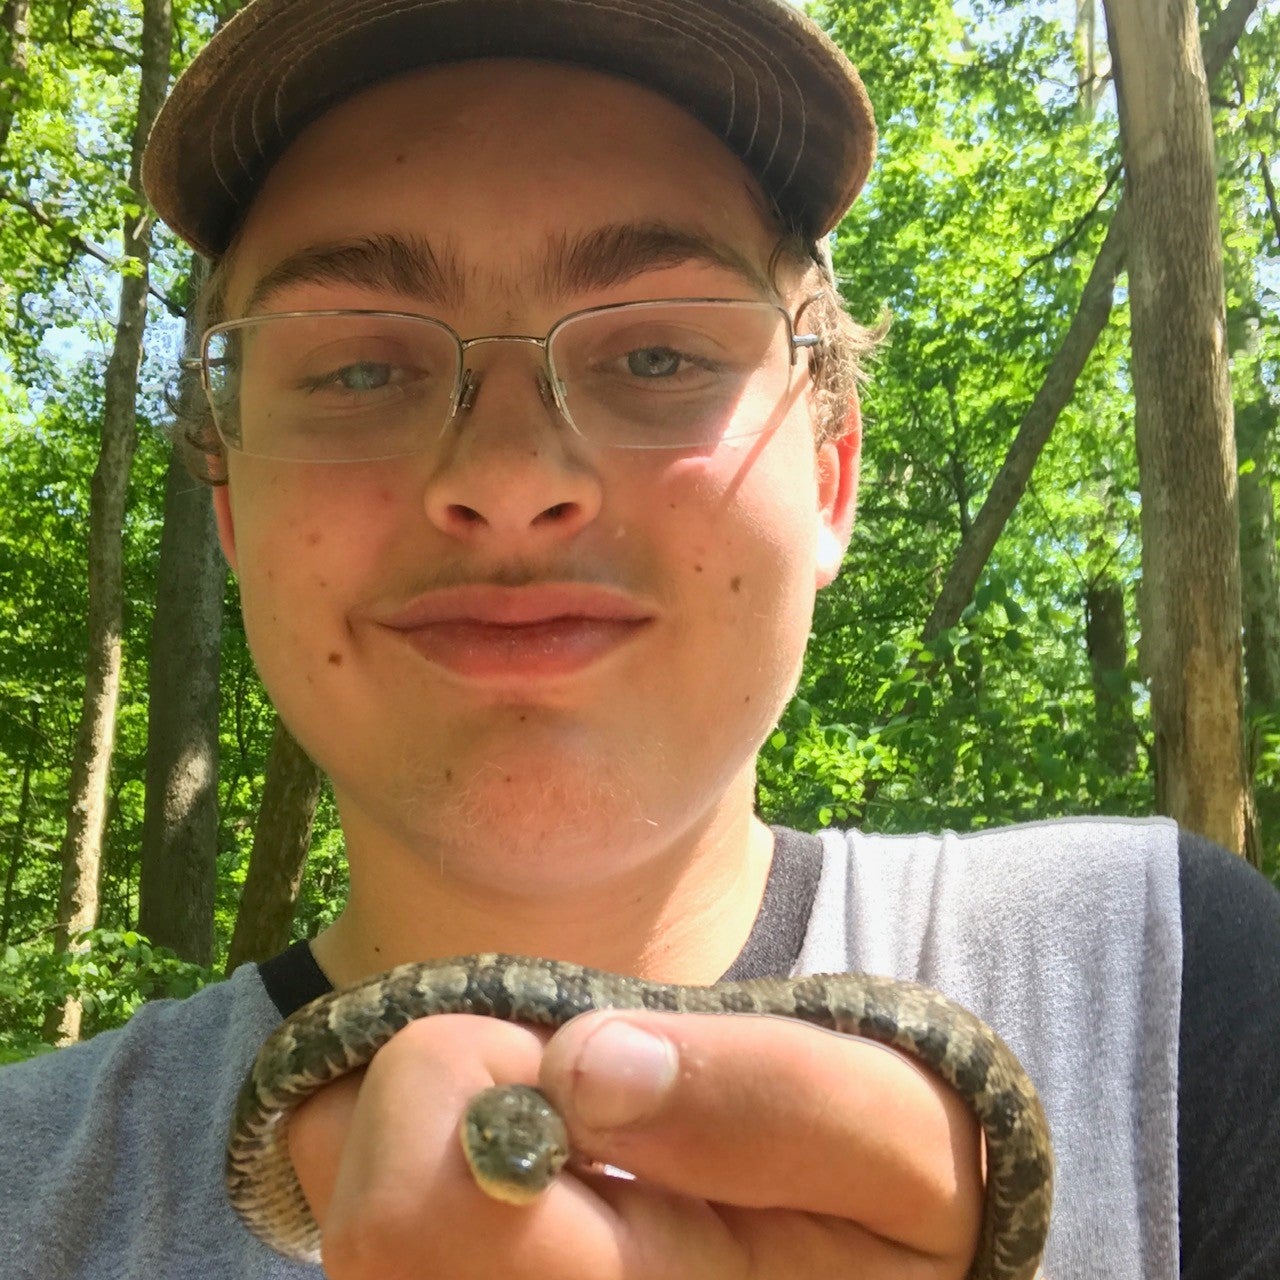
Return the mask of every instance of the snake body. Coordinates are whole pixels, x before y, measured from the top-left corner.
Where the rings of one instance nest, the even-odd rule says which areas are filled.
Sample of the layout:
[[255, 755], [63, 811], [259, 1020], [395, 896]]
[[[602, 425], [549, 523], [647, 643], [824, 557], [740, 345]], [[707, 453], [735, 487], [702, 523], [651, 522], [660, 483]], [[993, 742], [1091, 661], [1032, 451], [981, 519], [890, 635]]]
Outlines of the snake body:
[[1047, 1122], [1037, 1094], [1018, 1060], [996, 1033], [958, 1003], [914, 982], [857, 974], [755, 979], [703, 987], [659, 984], [559, 962], [499, 954], [484, 954], [406, 965], [315, 1000], [284, 1021], [265, 1042], [236, 1102], [227, 1152], [226, 1179], [232, 1205], [255, 1234], [279, 1252], [301, 1261], [319, 1261], [319, 1233], [288, 1156], [284, 1128], [293, 1109], [323, 1085], [368, 1063], [378, 1049], [411, 1020], [440, 1013], [482, 1014], [533, 1025], [558, 1027], [577, 1015], [594, 1009], [627, 1008], [706, 1013], [753, 1013], [788, 1017], [893, 1046], [937, 1073], [969, 1103], [985, 1134], [987, 1177], [981, 1237], [969, 1280], [1034, 1280], [1048, 1233], [1054, 1164]]

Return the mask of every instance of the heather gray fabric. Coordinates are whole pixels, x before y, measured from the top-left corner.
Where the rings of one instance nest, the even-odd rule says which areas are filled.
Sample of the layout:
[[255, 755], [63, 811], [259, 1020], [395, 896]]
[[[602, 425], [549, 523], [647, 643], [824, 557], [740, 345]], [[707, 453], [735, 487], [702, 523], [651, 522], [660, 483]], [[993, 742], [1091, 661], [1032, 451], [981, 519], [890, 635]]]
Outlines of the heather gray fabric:
[[233, 1098], [259, 1044], [279, 1020], [253, 965], [245, 965], [230, 978], [183, 1001], [159, 1001], [141, 1008], [125, 1029], [0, 1072], [0, 1277], [10, 1280], [321, 1280], [321, 1269], [285, 1263], [241, 1228], [222, 1187], [222, 1158]]
[[1052, 1280], [1160, 1280], [1178, 1275], [1177, 1065], [1182, 959], [1177, 826], [1168, 820], [1081, 820], [1010, 827], [971, 835], [886, 837], [824, 832], [826, 857], [800, 966], [813, 973], [834, 966], [917, 979], [954, 997], [997, 1028], [1021, 1059], [1042, 1094], [1054, 1137], [1058, 1168], [1053, 1223], [1044, 1270]]
[[[921, 978], [957, 997], [993, 1022], [1024, 1059], [1043, 1093], [1059, 1149], [1060, 1181], [1047, 1273], [1054, 1280], [1160, 1280], [1177, 1275], [1176, 1068], [1181, 951], [1176, 828], [1168, 822], [1069, 822], [1006, 829], [971, 837], [873, 837], [824, 832], [824, 865], [798, 971], [857, 968]], [[254, 966], [243, 966], [232, 978], [185, 1001], [147, 1005], [123, 1031], [0, 1072], [0, 1276], [14, 1280], [319, 1280], [320, 1270], [278, 1260], [240, 1228], [221, 1191], [222, 1152], [232, 1101], [247, 1064], [278, 1017]]]

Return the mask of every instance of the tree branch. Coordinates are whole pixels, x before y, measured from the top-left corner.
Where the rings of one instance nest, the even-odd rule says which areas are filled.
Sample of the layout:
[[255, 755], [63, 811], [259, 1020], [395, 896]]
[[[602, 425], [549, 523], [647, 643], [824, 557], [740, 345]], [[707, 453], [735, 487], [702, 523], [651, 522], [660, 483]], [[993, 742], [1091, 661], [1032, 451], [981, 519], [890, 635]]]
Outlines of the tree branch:
[[1075, 226], [1060, 240], [1045, 252], [1030, 259], [1022, 270], [1013, 277], [1015, 281], [1021, 281], [1032, 268], [1051, 258], [1072, 244], [1095, 217], [1105, 199], [1119, 178], [1122, 170], [1120, 165], [1116, 165], [1111, 171], [1102, 190], [1088, 211], [1080, 218]]
[[[97, 260], [116, 272], [122, 271], [122, 260], [108, 253], [67, 228], [67, 220], [51, 214], [33, 202], [19, 196], [6, 186], [0, 183], [0, 197], [11, 205], [24, 211], [41, 225], [64, 236], [73, 248]], [[162, 303], [171, 314], [180, 319], [185, 318], [185, 308], [149, 283], [148, 293]]]
[[1258, 0], [1231, 0], [1210, 27], [1202, 35], [1202, 56], [1208, 80], [1213, 81], [1222, 70], [1240, 38], [1249, 19], [1257, 8]]
[[1116, 280], [1124, 264], [1128, 205], [1122, 194], [1064, 340], [1054, 356], [966, 538], [962, 540], [922, 633], [926, 643], [957, 623], [976, 586], [979, 577], [1001, 533], [1026, 488], [1033, 469], [1063, 408], [1071, 399], [1077, 379], [1111, 313]]
[[1274, 233], [1278, 246], [1280, 246], [1280, 204], [1278, 204], [1276, 189], [1270, 172], [1268, 156], [1265, 151], [1259, 151], [1259, 157], [1260, 169], [1266, 194], [1268, 208]]

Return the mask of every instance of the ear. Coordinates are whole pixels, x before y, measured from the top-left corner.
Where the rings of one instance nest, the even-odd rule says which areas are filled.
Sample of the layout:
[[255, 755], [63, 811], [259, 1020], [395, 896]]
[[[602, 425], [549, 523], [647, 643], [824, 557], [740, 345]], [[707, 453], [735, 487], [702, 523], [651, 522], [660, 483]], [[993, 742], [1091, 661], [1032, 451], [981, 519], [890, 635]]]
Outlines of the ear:
[[234, 525], [231, 504], [230, 485], [225, 483], [212, 488], [211, 496], [220, 544], [228, 564], [233, 572], [238, 572], [238, 565]]
[[861, 433], [860, 405], [855, 394], [838, 435], [819, 446], [817, 462], [819, 528], [816, 562], [816, 587], [820, 589], [830, 584], [838, 574], [851, 537], [855, 516], [860, 461]]

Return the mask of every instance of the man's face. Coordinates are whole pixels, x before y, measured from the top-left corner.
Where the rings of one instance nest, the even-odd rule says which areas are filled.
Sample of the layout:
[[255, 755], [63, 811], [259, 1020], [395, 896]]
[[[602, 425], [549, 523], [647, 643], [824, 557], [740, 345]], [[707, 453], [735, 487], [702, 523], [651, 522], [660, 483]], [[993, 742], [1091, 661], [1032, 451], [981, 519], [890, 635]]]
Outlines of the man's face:
[[[728, 807], [749, 805], [755, 754], [795, 686], [817, 589], [835, 575], [851, 518], [856, 437], [815, 450], [810, 386], [803, 353], [777, 423], [764, 435], [695, 451], [593, 448], [560, 423], [539, 398], [537, 348], [494, 343], [468, 355], [481, 380], [474, 404], [449, 433], [413, 456], [354, 464], [287, 463], [231, 454], [228, 486], [216, 499], [225, 547], [239, 577], [249, 641], [265, 683], [288, 726], [331, 778], [355, 856], [362, 836], [406, 852], [429, 847], [456, 875], [521, 891], [585, 883], [712, 826]], [[253, 312], [365, 307], [434, 314], [465, 336], [499, 333], [543, 334], [569, 311], [623, 301], [688, 297], [769, 299], [760, 284], [775, 239], [754, 184], [738, 161], [694, 119], [639, 86], [581, 70], [527, 61], [464, 63], [389, 81], [342, 105], [307, 130], [271, 173], [237, 241], [228, 292], [229, 315], [239, 317], [269, 271], [278, 283]], [[750, 270], [707, 260], [632, 262], [624, 270], [547, 271], [559, 252], [601, 230], [659, 223], [727, 246]], [[391, 236], [429, 244], [446, 277], [436, 297], [360, 269], [335, 279], [276, 269], [302, 251]], [[495, 607], [551, 614], [566, 583], [569, 617], [504, 635], [491, 628]], [[481, 587], [481, 626], [458, 620], [457, 588]], [[587, 583], [618, 604], [619, 623], [571, 616], [595, 609]]]

